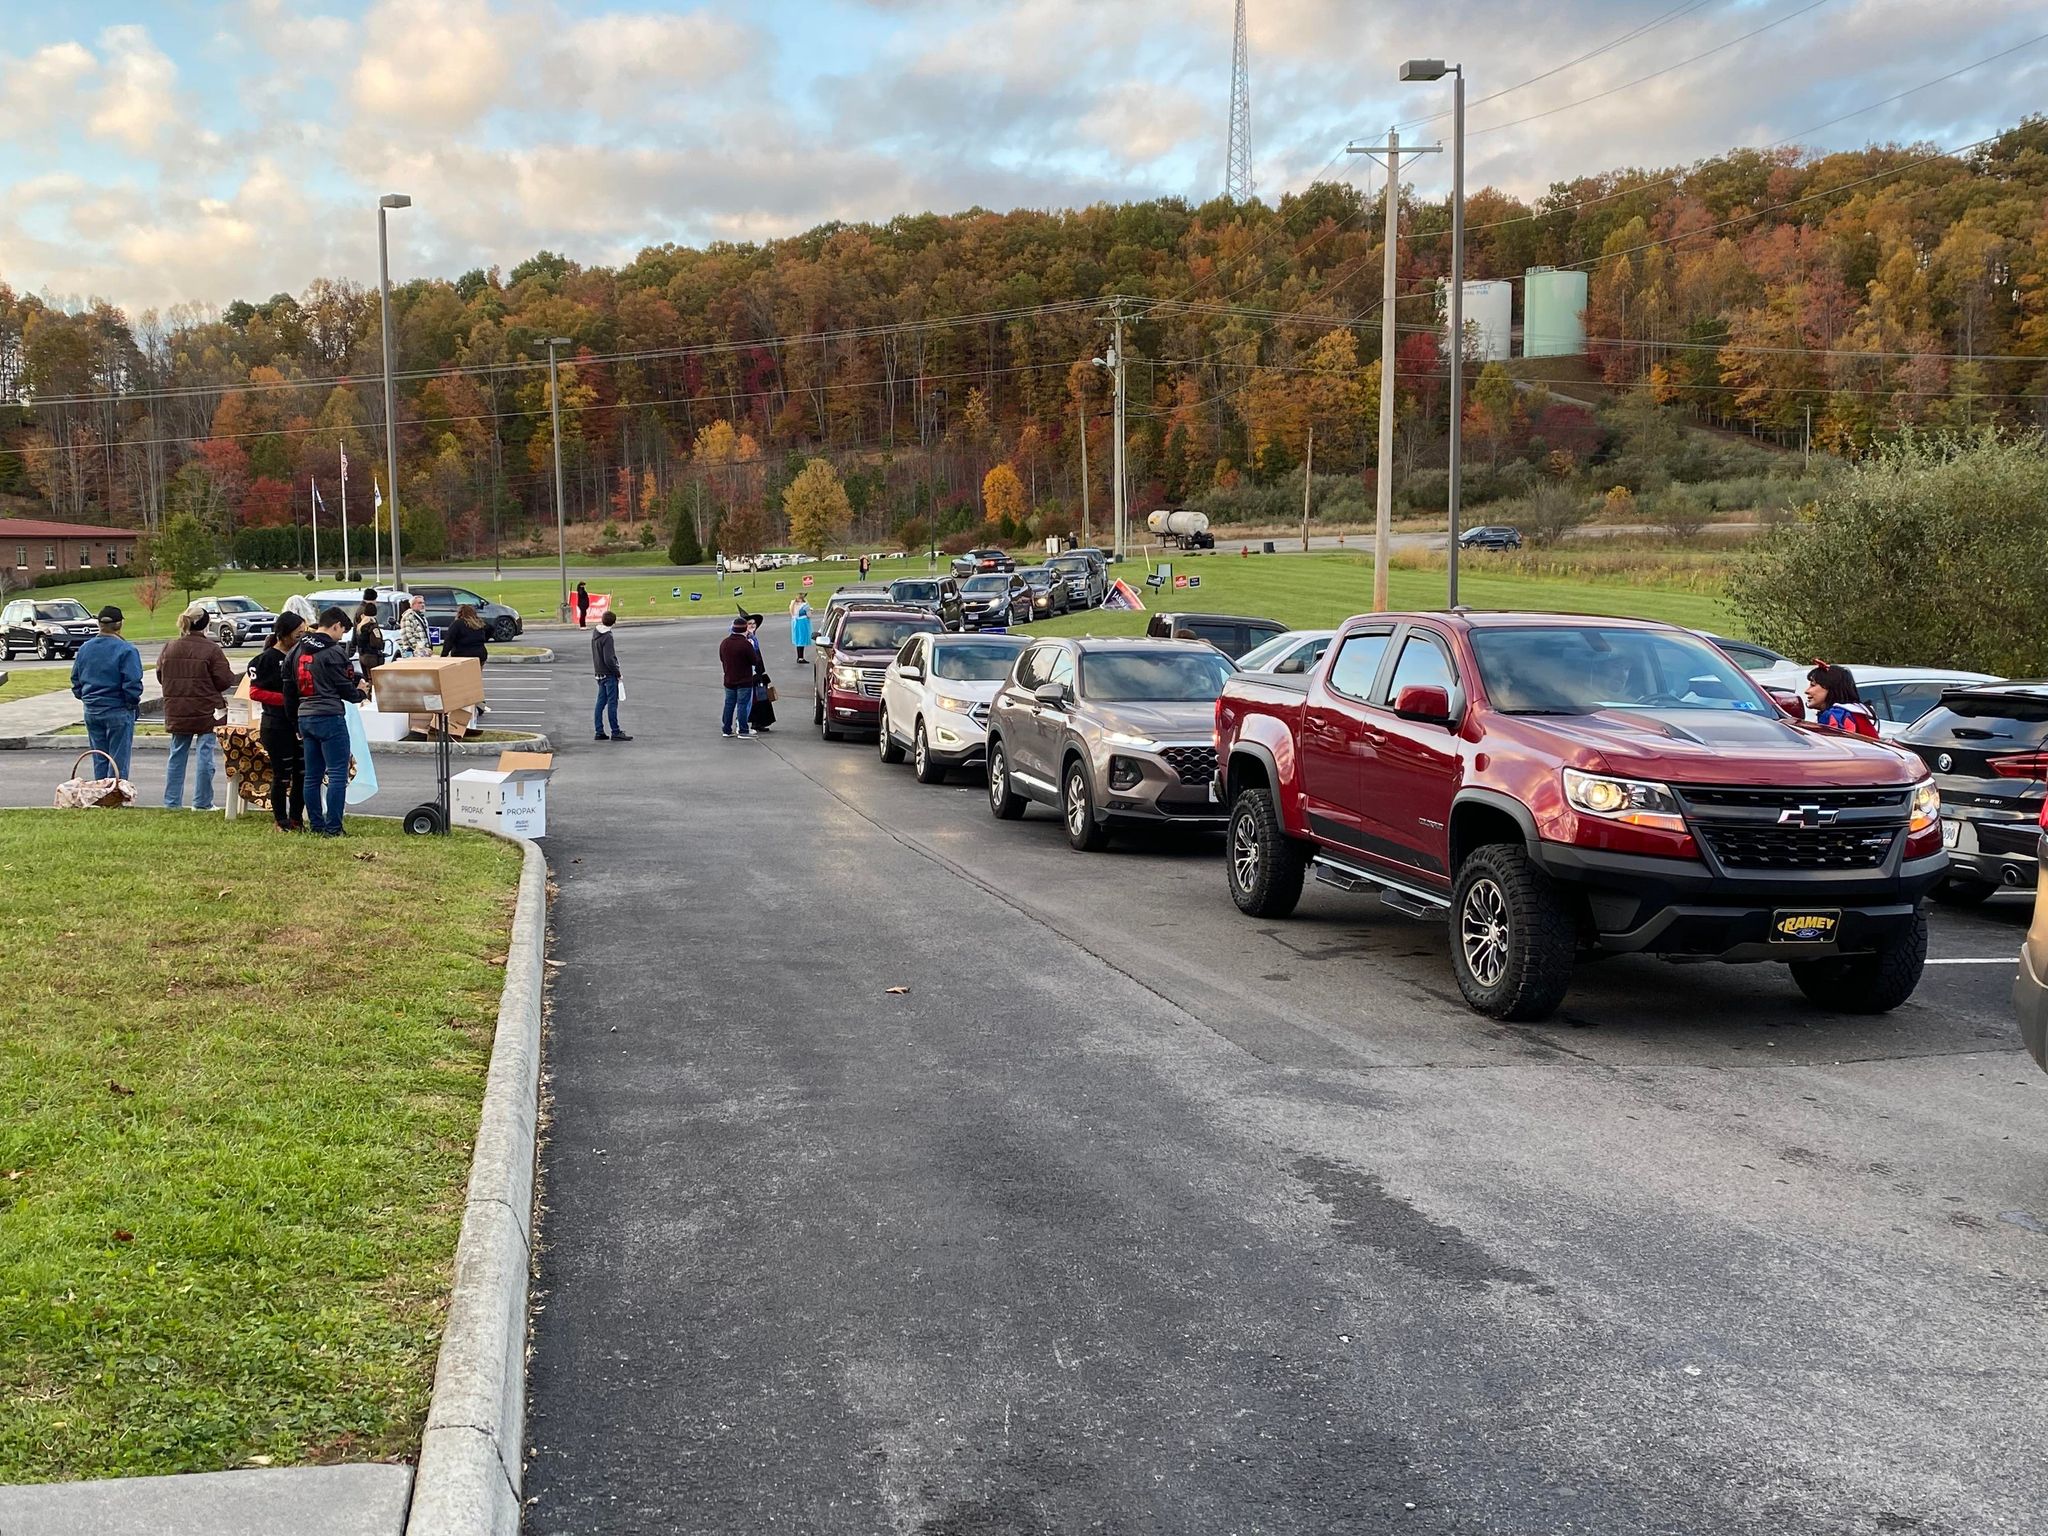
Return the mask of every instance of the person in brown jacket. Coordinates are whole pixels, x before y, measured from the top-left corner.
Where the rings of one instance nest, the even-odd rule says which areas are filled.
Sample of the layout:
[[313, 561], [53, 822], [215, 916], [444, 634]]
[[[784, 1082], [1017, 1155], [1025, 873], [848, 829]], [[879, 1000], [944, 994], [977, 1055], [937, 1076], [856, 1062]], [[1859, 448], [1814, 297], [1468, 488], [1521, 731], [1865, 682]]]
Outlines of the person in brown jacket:
[[163, 696], [165, 724], [171, 740], [163, 805], [169, 810], [182, 807], [187, 764], [195, 739], [199, 747], [192, 808], [204, 812], [214, 809], [215, 727], [225, 708], [226, 695], [236, 685], [236, 674], [222, 647], [207, 632], [209, 614], [195, 603], [180, 616], [180, 635], [166, 645], [155, 666]]

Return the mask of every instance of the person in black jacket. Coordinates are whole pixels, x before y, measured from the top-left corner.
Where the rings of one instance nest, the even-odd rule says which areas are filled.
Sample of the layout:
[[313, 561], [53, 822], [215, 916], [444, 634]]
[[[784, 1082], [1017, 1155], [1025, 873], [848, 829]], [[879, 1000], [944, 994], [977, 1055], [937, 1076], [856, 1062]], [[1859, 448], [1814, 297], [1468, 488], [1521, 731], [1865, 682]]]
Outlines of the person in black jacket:
[[574, 603], [577, 614], [578, 627], [586, 627], [588, 611], [590, 606], [590, 596], [585, 582], [579, 580], [575, 588]]
[[[475, 657], [481, 667], [487, 665], [489, 630], [473, 604], [463, 603], [458, 606], [455, 618], [444, 633], [441, 655], [445, 657]], [[487, 705], [479, 704], [475, 712], [479, 718], [489, 712]]]
[[367, 594], [353, 632], [351, 651], [366, 678], [386, 659], [386, 645], [378, 621], [378, 610], [372, 594]]
[[343, 836], [342, 822], [350, 759], [346, 705], [364, 702], [370, 697], [342, 643], [350, 618], [339, 606], [322, 610], [315, 630], [295, 649], [292, 673], [305, 755], [306, 810], [313, 831], [327, 837]]
[[272, 771], [271, 804], [275, 821], [280, 831], [301, 831], [304, 827], [304, 765], [298, 725], [296, 688], [290, 663], [306, 625], [297, 614], [286, 612], [277, 618], [268, 644], [249, 667], [251, 697], [264, 706], [258, 733]]
[[[595, 740], [629, 741], [633, 738], [621, 731], [618, 713], [622, 679], [613, 630], [617, 621], [615, 613], [607, 610], [592, 638], [592, 660], [597, 683], [597, 697], [594, 712]], [[605, 718], [609, 712], [610, 733], [607, 737]]]

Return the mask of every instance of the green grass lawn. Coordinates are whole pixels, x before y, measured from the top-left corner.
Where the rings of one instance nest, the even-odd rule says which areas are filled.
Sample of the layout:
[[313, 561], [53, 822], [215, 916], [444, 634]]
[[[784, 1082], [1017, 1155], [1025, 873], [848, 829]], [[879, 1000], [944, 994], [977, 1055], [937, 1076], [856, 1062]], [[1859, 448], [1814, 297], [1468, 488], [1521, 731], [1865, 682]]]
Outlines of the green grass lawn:
[[[1316, 553], [1287, 556], [1174, 556], [1175, 575], [1201, 577], [1201, 587], [1153, 593], [1141, 585], [1147, 570], [1142, 562], [1127, 562], [1116, 571], [1142, 595], [1150, 610], [1225, 612], [1278, 619], [1296, 628], [1329, 627], [1371, 608], [1372, 564], [1370, 554]], [[1489, 572], [1485, 559], [1468, 556], [1460, 564], [1461, 601], [1475, 608], [1580, 612], [1656, 619], [1710, 629], [1735, 623], [1721, 598], [1714, 593], [1636, 585], [1622, 579], [1606, 580], [1535, 577]], [[1390, 572], [1389, 599], [1397, 610], [1442, 608], [1446, 599], [1444, 572], [1396, 568]], [[1049, 633], [1135, 634], [1143, 631], [1148, 613], [1090, 612], [1073, 614], [1031, 627]]]
[[[1243, 558], [1233, 553], [1173, 557], [1177, 574], [1202, 576], [1204, 586], [1180, 594], [1178, 606], [1275, 617], [1298, 627], [1326, 625], [1370, 608], [1371, 554], [1320, 552]], [[1627, 571], [1601, 572], [1599, 551], [1550, 551], [1546, 562], [1565, 569], [1583, 563], [1589, 576], [1489, 574], [1486, 556], [1470, 553], [1461, 564], [1461, 596], [1474, 607], [1518, 607], [1660, 618], [1702, 627], [1732, 623], [1717, 592], [1649, 586]], [[720, 583], [709, 575], [611, 578], [586, 583], [596, 592], [608, 592], [623, 621], [729, 612], [736, 600], [762, 613], [781, 613], [809, 575], [813, 601], [860, 577], [850, 562], [823, 562], [774, 572], [733, 574]], [[183, 604], [174, 594], [151, 616], [135, 605], [131, 583], [110, 581], [60, 589], [95, 610], [108, 601], [125, 607], [130, 639], [169, 638]], [[557, 577], [512, 575], [496, 581], [480, 571], [468, 583], [480, 594], [518, 609], [530, 623], [552, 621], [561, 588]], [[274, 608], [309, 585], [296, 573], [224, 573], [214, 594], [246, 594]], [[1390, 591], [1396, 607], [1441, 607], [1445, 582], [1441, 572], [1395, 568]], [[1109, 634], [1141, 625], [1111, 614], [1053, 623]], [[924, 557], [880, 563], [869, 580], [930, 574]], [[1139, 590], [1147, 565], [1136, 559], [1117, 568]]]
[[68, 667], [54, 667], [31, 670], [8, 669], [0, 663], [0, 669], [10, 672], [5, 683], [0, 683], [0, 703], [52, 693], [68, 691], [70, 684], [70, 672]]
[[267, 819], [134, 810], [0, 813], [0, 883], [39, 894], [0, 917], [7, 980], [0, 1015], [0, 1446], [0, 1483], [164, 1473], [415, 1455], [431, 1386], [520, 865], [518, 850], [478, 834], [406, 839], [392, 823], [352, 818], [346, 841], [279, 836]]

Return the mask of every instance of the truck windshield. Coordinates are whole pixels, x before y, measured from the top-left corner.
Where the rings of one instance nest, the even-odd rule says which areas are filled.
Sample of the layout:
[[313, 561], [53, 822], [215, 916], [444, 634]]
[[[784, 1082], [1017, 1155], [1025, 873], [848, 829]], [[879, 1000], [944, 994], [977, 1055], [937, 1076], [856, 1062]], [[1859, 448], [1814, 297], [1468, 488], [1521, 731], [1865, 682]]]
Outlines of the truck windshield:
[[932, 666], [933, 675], [939, 679], [964, 682], [982, 682], [1001, 681], [1007, 678], [1024, 644], [1021, 640], [1006, 643], [991, 641], [956, 642], [935, 647]]
[[1202, 654], [1190, 651], [1156, 652], [1113, 652], [1084, 655], [1081, 660], [1081, 692], [1088, 699], [1105, 702], [1205, 702], [1215, 700], [1236, 668], [1221, 654]]
[[935, 630], [941, 627], [936, 619], [916, 616], [907, 616], [901, 619], [859, 617], [849, 618], [841, 628], [836, 647], [841, 650], [897, 650], [911, 635]]
[[1732, 661], [1711, 645], [1687, 635], [1649, 630], [1578, 627], [1475, 628], [1471, 640], [1486, 693], [1495, 708], [1510, 714], [1575, 715], [1618, 709], [1700, 708], [1774, 714], [1777, 708]]
[[890, 585], [889, 594], [894, 601], [913, 602], [936, 601], [940, 593], [936, 581], [899, 581]]

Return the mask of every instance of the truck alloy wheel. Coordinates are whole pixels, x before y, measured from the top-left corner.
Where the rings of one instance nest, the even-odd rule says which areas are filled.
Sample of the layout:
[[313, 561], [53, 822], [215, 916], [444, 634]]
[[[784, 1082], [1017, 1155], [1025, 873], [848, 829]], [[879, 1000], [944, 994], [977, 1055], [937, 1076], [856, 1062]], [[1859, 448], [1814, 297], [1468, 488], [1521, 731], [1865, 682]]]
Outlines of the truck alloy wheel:
[[1301, 844], [1284, 834], [1270, 792], [1260, 787], [1241, 791], [1233, 806], [1229, 828], [1226, 865], [1233, 901], [1242, 912], [1255, 917], [1282, 918], [1291, 914], [1300, 900], [1308, 861]]
[[1010, 782], [1006, 750], [999, 740], [990, 742], [987, 763], [989, 805], [993, 815], [1002, 820], [1016, 820], [1022, 817], [1025, 807], [1025, 800], [1013, 791]]
[[1571, 913], [1555, 885], [1519, 846], [1489, 843], [1474, 850], [1459, 868], [1451, 902], [1450, 933], [1453, 972], [1468, 1004], [1485, 1015], [1508, 1021], [1539, 1020], [1554, 1011], [1568, 989], [1577, 937]]

